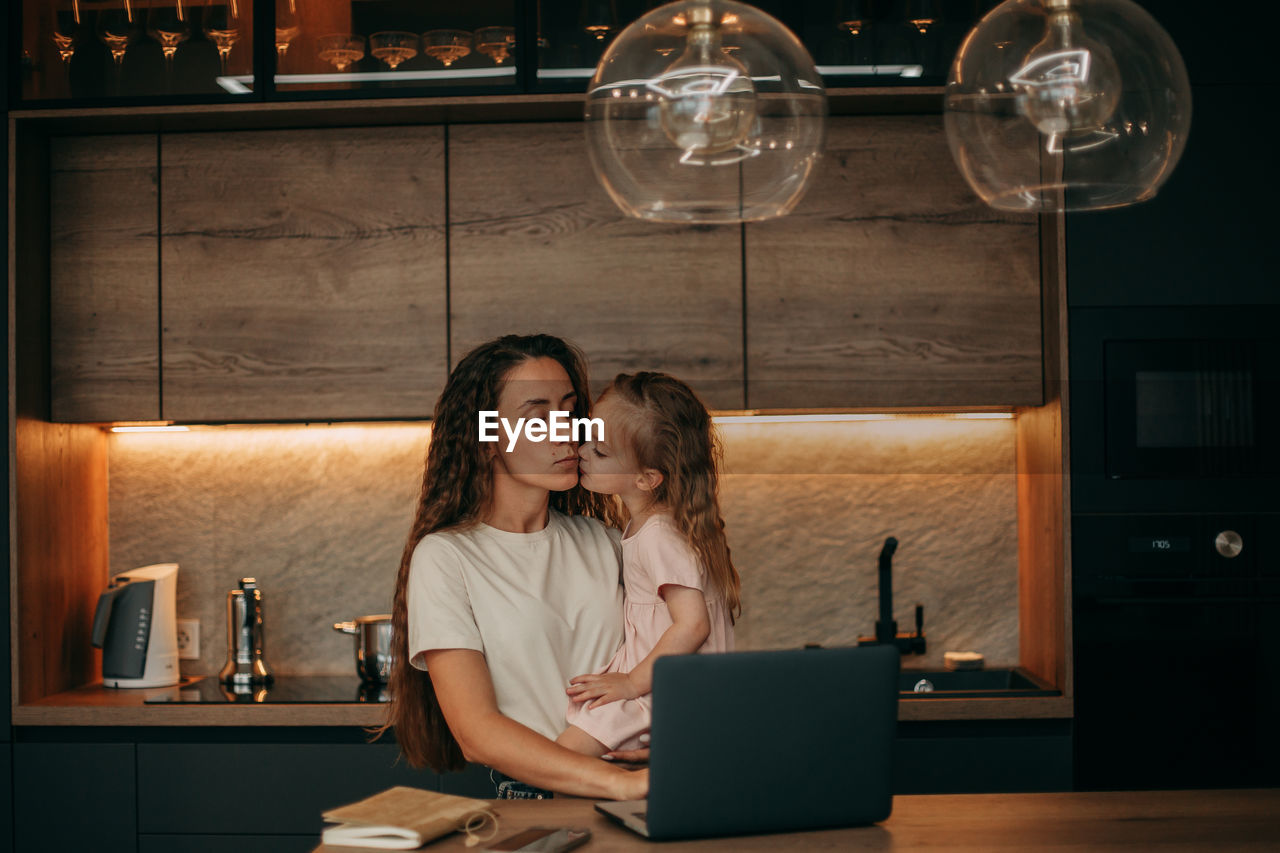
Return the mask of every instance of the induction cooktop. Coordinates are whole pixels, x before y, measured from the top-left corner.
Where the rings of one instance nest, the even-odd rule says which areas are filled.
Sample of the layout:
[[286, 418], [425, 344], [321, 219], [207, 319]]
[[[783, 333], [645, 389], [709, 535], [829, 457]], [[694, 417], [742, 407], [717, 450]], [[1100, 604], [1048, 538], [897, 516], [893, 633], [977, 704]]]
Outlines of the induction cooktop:
[[387, 685], [365, 685], [357, 677], [331, 676], [282, 675], [276, 677], [270, 685], [224, 685], [215, 676], [185, 678], [178, 685], [145, 699], [144, 704], [225, 704], [234, 703], [255, 704], [352, 704], [386, 702], [390, 700]]

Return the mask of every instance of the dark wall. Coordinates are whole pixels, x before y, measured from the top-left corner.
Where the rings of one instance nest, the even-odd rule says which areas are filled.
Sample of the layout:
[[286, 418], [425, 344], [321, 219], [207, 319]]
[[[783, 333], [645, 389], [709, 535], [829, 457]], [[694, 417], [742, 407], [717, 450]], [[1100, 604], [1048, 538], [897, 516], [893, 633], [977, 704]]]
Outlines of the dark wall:
[[1192, 126], [1183, 158], [1154, 200], [1125, 209], [1067, 216], [1068, 298], [1072, 307], [1124, 305], [1274, 304], [1280, 301], [1280, 290], [1274, 286], [1279, 241], [1269, 231], [1278, 185], [1266, 134], [1268, 93], [1257, 82], [1268, 79], [1264, 27], [1252, 25], [1237, 9], [1180, 1], [1143, 4], [1170, 34], [1184, 58], [1193, 89]]

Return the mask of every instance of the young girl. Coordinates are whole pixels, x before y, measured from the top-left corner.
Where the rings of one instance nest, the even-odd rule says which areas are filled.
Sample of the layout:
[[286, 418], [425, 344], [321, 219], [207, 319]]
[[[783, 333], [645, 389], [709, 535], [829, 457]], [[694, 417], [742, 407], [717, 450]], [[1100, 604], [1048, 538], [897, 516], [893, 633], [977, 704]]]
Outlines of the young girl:
[[624, 641], [604, 671], [570, 679], [568, 726], [556, 741], [571, 749], [594, 756], [642, 747], [639, 736], [650, 728], [653, 661], [663, 655], [733, 650], [733, 621], [740, 607], [740, 579], [731, 561], [718, 502], [717, 464], [720, 452], [707, 411], [688, 385], [661, 373], [618, 374], [591, 413], [605, 422], [604, 440], [586, 443], [579, 449], [581, 485], [593, 492], [616, 495], [630, 516], [622, 541], [625, 596]]

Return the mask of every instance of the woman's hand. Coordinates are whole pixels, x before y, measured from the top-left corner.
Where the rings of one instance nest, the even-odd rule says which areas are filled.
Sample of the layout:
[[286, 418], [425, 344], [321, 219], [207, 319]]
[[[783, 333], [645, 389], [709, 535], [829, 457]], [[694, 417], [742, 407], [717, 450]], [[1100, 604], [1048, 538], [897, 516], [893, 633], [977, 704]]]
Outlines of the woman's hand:
[[607, 760], [623, 763], [640, 764], [648, 764], [651, 749], [647, 747], [631, 750], [614, 750], [605, 754], [603, 757]]
[[647, 797], [649, 785], [649, 774], [648, 767], [633, 771], [627, 771], [619, 774], [616, 785], [614, 799], [621, 800], [640, 800]]
[[579, 702], [594, 700], [586, 707], [591, 708], [615, 701], [638, 698], [643, 693], [626, 673], [609, 672], [605, 673], [580, 675], [572, 678], [566, 692], [572, 701]]

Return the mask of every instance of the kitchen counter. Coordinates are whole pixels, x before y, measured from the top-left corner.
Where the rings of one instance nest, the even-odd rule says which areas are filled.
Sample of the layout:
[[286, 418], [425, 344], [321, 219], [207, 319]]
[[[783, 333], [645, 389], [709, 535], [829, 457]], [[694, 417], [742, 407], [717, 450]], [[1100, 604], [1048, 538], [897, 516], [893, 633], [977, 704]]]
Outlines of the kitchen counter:
[[[220, 703], [184, 701], [180, 695], [189, 685], [164, 688], [118, 689], [106, 688], [99, 682], [46, 697], [36, 702], [14, 705], [13, 725], [72, 726], [378, 726], [384, 722], [384, 703], [359, 701], [357, 681], [352, 677], [349, 701], [257, 702], [239, 700]], [[915, 698], [899, 700], [898, 717], [900, 721], [1032, 719], [1061, 719], [1073, 716], [1070, 697], [1046, 696], [1040, 697], [972, 698]], [[277, 677], [282, 685], [290, 676]]]
[[385, 703], [370, 699], [362, 692], [357, 678], [279, 676], [271, 689], [235, 696], [223, 696], [215, 677], [185, 679], [178, 686], [155, 688], [105, 688], [100, 681], [38, 700], [13, 707], [13, 725], [66, 726], [380, 726], [385, 718]]
[[[662, 843], [661, 851], [828, 850], [905, 850], [984, 851], [1002, 849], [1053, 849], [1086, 851], [1176, 849], [1183, 852], [1280, 849], [1280, 789], [1243, 790], [896, 796], [892, 816], [882, 824], [861, 828]], [[587, 826], [594, 837], [582, 850], [603, 853], [658, 850], [651, 843], [596, 814], [591, 799], [558, 798], [547, 801], [495, 801], [501, 827], [495, 841], [532, 826]], [[465, 847], [465, 836], [456, 833], [421, 849], [444, 852], [482, 849]], [[353, 849], [319, 845], [313, 853], [350, 853]]]

